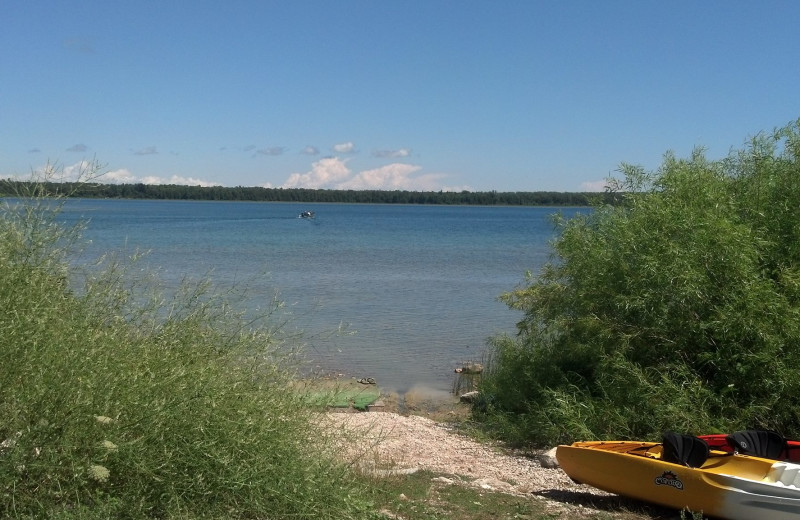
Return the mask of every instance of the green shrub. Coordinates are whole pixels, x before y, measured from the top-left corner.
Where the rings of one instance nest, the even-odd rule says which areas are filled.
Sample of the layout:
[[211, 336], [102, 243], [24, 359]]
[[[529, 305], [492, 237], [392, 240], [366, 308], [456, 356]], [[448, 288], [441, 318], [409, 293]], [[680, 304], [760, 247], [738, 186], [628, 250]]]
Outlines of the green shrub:
[[57, 224], [58, 201], [36, 199], [7, 202], [0, 218], [0, 459], [0, 518], [368, 518], [367, 493], [344, 465], [336, 462], [315, 431], [310, 413], [287, 387], [291, 366], [268, 328], [250, 327], [222, 296], [210, 290], [207, 283], [187, 284], [176, 297], [165, 302], [158, 294], [138, 290], [140, 282], [119, 263], [111, 262], [104, 269], [84, 273], [84, 288], [71, 286], [67, 261], [76, 233]]
[[525, 313], [517, 336], [493, 338], [490, 367], [481, 387], [485, 398], [475, 412], [500, 434], [519, 443], [550, 444], [588, 438], [658, 439], [665, 429], [704, 433], [750, 427], [776, 428], [789, 435], [800, 435], [800, 421], [794, 401], [800, 382], [800, 152], [797, 122], [768, 135], [758, 135], [742, 150], [721, 161], [708, 161], [700, 149], [684, 160], [667, 153], [660, 169], [652, 173], [623, 164], [622, 204], [600, 207], [568, 221], [558, 221], [561, 233], [554, 243], [555, 257], [536, 278], [530, 277], [524, 286], [503, 296], [508, 305]]

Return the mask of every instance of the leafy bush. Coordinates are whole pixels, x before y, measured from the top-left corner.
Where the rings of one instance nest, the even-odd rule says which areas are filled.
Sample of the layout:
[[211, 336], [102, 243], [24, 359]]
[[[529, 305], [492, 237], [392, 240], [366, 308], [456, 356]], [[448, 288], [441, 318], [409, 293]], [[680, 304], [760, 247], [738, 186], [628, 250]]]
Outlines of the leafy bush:
[[175, 299], [145, 298], [122, 264], [112, 262], [103, 270], [89, 272], [80, 291], [70, 285], [67, 258], [78, 234], [57, 224], [58, 203], [48, 199], [7, 201], [0, 222], [0, 518], [368, 518], [367, 492], [346, 467], [336, 462], [315, 431], [312, 418], [287, 386], [290, 365], [286, 365], [274, 337], [264, 328], [245, 327], [240, 315], [206, 284], [188, 285]]
[[554, 243], [555, 256], [536, 277], [530, 277], [524, 286], [502, 296], [507, 305], [524, 312], [517, 337], [502, 336], [492, 339], [490, 367], [481, 387], [485, 398], [476, 409], [477, 416], [502, 435], [517, 442], [545, 445], [588, 438], [658, 439], [665, 429], [704, 433], [751, 427], [775, 428], [791, 436], [800, 434], [800, 417], [795, 399], [800, 388], [800, 120], [770, 134], [757, 135], [745, 148], [720, 161], [708, 161], [700, 149], [684, 160], [669, 153], [656, 173], [623, 164], [624, 180], [615, 188], [623, 194], [621, 205], [600, 206], [569, 221], [557, 221], [561, 233]]

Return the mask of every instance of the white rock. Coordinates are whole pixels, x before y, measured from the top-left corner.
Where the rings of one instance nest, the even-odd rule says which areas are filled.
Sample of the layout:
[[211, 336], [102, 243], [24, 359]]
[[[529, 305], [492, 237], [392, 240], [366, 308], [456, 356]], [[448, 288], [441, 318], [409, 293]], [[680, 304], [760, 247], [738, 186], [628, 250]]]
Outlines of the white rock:
[[560, 467], [556, 457], [556, 452], [557, 448], [554, 447], [548, 451], [538, 455], [537, 459], [542, 467], [552, 469]]

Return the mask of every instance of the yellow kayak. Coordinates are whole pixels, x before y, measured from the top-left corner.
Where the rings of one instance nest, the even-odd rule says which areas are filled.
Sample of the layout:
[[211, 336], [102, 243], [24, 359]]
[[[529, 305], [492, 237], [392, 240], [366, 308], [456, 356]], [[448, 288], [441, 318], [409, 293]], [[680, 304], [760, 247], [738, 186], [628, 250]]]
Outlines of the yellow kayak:
[[[571, 445], [558, 446], [556, 456], [561, 467], [573, 480], [613, 493], [677, 509], [687, 509], [710, 516], [732, 520], [797, 520], [800, 516], [800, 464], [765, 459], [710, 450], [705, 442], [693, 437], [666, 433], [663, 443], [619, 441], [576, 442]], [[692, 454], [676, 454], [673, 442], [693, 444], [688, 449]]]

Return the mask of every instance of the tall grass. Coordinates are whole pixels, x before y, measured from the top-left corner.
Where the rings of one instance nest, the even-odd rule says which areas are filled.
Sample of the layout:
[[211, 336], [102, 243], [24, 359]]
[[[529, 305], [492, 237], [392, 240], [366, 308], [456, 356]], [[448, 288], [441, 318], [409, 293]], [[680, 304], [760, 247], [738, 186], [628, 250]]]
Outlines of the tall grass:
[[81, 230], [64, 228], [57, 223], [58, 203], [33, 197], [3, 206], [0, 218], [0, 518], [369, 518], [368, 493], [346, 467], [336, 462], [315, 431], [310, 413], [286, 386], [292, 370], [269, 328], [254, 327], [206, 283], [187, 285], [174, 298], [139, 290], [141, 279], [132, 276], [125, 263], [112, 262], [87, 277], [81, 288], [74, 288], [67, 260]]

